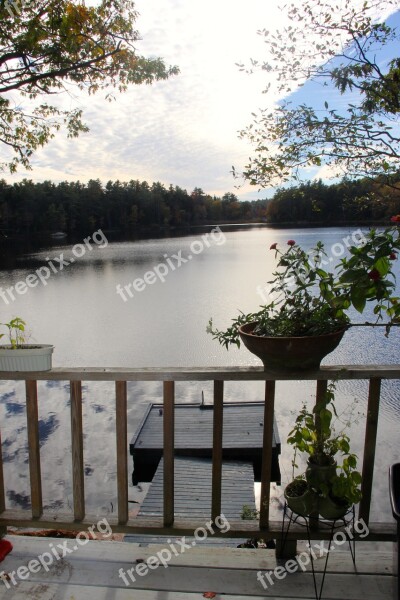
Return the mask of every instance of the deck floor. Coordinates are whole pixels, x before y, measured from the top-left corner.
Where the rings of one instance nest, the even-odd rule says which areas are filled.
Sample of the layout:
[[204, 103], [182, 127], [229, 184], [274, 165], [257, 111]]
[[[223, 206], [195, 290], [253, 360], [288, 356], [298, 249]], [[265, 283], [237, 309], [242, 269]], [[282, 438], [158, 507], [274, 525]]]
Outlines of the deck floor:
[[[201, 600], [206, 592], [215, 592], [214, 600], [249, 600], [255, 597], [292, 600], [311, 600], [315, 597], [311, 570], [289, 573], [281, 579], [273, 576], [273, 584], [264, 589], [257, 576], [274, 570], [277, 565], [274, 550], [219, 548], [193, 544], [191, 540], [184, 540], [190, 547], [183, 550], [177, 542], [173, 542], [174, 553], [167, 539], [164, 545], [145, 545], [106, 541], [89, 541], [72, 539], [36, 538], [20, 536], [7, 536], [15, 548], [1, 564], [3, 583], [0, 588], [0, 600]], [[330, 554], [323, 596], [327, 600], [391, 600], [393, 596], [392, 552], [378, 552], [368, 549], [369, 543], [358, 543], [355, 568], [347, 551], [335, 551]], [[317, 578], [321, 577], [323, 558], [316, 561]], [[164, 557], [165, 568], [151, 557]], [[40, 556], [48, 565], [44, 569], [38, 559]], [[56, 558], [56, 552], [64, 557]]]

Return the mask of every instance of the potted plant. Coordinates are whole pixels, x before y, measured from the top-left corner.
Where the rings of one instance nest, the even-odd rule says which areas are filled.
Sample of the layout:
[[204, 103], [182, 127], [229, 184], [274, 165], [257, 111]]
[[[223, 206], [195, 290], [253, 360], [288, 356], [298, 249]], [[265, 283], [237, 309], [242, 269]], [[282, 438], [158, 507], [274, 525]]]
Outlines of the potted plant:
[[[296, 461], [298, 453], [307, 454], [307, 467], [304, 478], [302, 493], [307, 493], [314, 498], [314, 508], [323, 518], [332, 519], [342, 517], [352, 505], [358, 503], [361, 498], [361, 476], [357, 469], [357, 456], [350, 451], [350, 441], [348, 436], [345, 432], [346, 423], [340, 432], [336, 432], [332, 422], [334, 416], [338, 418], [334, 402], [334, 384], [330, 384], [322, 400], [315, 405], [312, 414], [304, 404], [297, 417], [293, 428], [289, 433], [287, 442], [294, 447], [293, 470], [297, 467]], [[299, 478], [295, 478], [287, 487], [291, 486]], [[298, 511], [288, 502], [290, 508], [296, 512]], [[338, 465], [338, 456], [342, 461]], [[287, 493], [284, 494], [288, 501]]]
[[[9, 344], [0, 346], [0, 371], [15, 371], [22, 372], [51, 370], [52, 365], [52, 355], [54, 347], [48, 344], [26, 344], [26, 322], [19, 317], [15, 317], [10, 322], [0, 324], [8, 330]], [[5, 333], [1, 333], [0, 338], [4, 337]]]
[[[275, 242], [270, 248], [276, 252], [278, 270], [273, 273], [273, 279], [268, 282], [272, 301], [254, 313], [240, 313], [226, 330], [217, 330], [210, 319], [207, 330], [226, 348], [231, 344], [239, 346], [241, 342], [262, 360], [265, 367], [272, 369], [307, 369], [318, 368], [323, 357], [335, 349], [350, 325], [350, 320], [346, 311], [351, 307], [362, 313], [367, 305], [373, 304], [373, 311], [376, 316], [375, 324], [386, 316], [386, 335], [394, 323], [400, 320], [400, 304], [395, 294], [396, 279], [390, 267], [400, 248], [399, 228], [393, 225], [383, 231], [371, 230], [365, 234], [361, 244], [349, 246], [349, 256], [340, 260], [332, 272], [321, 268], [327, 255], [323, 242], [318, 242], [309, 253], [296, 244], [295, 240], [289, 240], [287, 250], [281, 251]], [[391, 220], [400, 221], [400, 214]]]
[[286, 487], [284, 491], [284, 494], [287, 504], [292, 511], [303, 516], [307, 516], [314, 512], [318, 505], [318, 497], [317, 495], [308, 484], [304, 476], [298, 476], [291, 481]]

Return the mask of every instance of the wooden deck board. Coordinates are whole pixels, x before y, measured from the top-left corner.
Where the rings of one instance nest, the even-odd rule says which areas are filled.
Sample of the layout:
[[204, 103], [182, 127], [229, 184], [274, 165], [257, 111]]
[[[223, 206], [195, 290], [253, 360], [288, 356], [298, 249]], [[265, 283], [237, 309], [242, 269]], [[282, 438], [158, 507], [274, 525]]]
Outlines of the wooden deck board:
[[[128, 580], [129, 586], [125, 585], [118, 572], [122, 568], [126, 574], [139, 560], [146, 561], [169, 545], [143, 547], [121, 542], [101, 542], [91, 541], [79, 548], [73, 538], [69, 540], [8, 536], [14, 546], [13, 552], [7, 556], [2, 564], [3, 571], [11, 573], [50, 549], [49, 544], [56, 548], [65, 543], [71, 550], [77, 545], [76, 550], [49, 566], [47, 572], [43, 569], [36, 573], [29, 573], [29, 580], [21, 581], [15, 586], [9, 581], [10, 589], [0, 584], [0, 600], [21, 600], [131, 600], [189, 600], [200, 599], [207, 590], [217, 592], [216, 600], [249, 600], [255, 597], [292, 600], [308, 600], [314, 598], [314, 593], [311, 573], [294, 573], [281, 580], [275, 580], [274, 585], [265, 590], [257, 579], [257, 572], [273, 568], [277, 565], [272, 551], [194, 547], [177, 556], [172, 556], [168, 568], [160, 566], [141, 576], [134, 572], [135, 581]], [[333, 552], [329, 561], [323, 596], [324, 600], [385, 600], [391, 598], [394, 578], [386, 571], [392, 557], [390, 553], [371, 553], [361, 550], [357, 562], [358, 573], [354, 572], [353, 566], [347, 552]]]
[[[175, 472], [175, 516], [192, 517], [202, 517], [209, 521], [211, 506], [211, 495], [212, 461], [207, 459], [199, 459], [176, 457], [174, 462]], [[251, 463], [237, 462], [222, 462], [222, 493], [221, 512], [228, 519], [240, 519], [244, 504], [255, 510], [254, 482], [253, 467]], [[139, 511], [139, 516], [157, 516], [162, 515], [163, 505], [163, 461], [161, 460], [153, 481]]]
[[[116, 588], [111, 591], [107, 588], [103, 588], [96, 586], [88, 586], [49, 584], [34, 584], [25, 582], [20, 584], [17, 590], [13, 590], [12, 600], [124, 600], [203, 600], [204, 596], [201, 592], [196, 593], [143, 590], [135, 591], [134, 596], [131, 589], [120, 589]], [[218, 594], [214, 600], [253, 600], [252, 596], [224, 595], [222, 596]], [[11, 600], [11, 596], [4, 595], [0, 591], [0, 598]], [[284, 600], [298, 600], [294, 598], [287, 598]]]

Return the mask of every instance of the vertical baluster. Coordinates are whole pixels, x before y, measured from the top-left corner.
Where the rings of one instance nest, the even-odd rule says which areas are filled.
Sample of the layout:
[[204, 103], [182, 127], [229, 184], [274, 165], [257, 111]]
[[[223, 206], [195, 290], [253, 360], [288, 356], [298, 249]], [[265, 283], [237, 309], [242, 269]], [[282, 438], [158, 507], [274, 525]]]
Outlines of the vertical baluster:
[[274, 412], [275, 390], [275, 381], [267, 380], [265, 383], [265, 398], [264, 419], [263, 442], [263, 450], [261, 474], [261, 487], [260, 510], [260, 520], [259, 524], [261, 529], [268, 529], [269, 521], [270, 489], [272, 456], [273, 430]]
[[30, 480], [31, 494], [32, 518], [40, 518], [43, 512], [40, 454], [39, 439], [38, 416], [37, 381], [26, 381], [25, 387], [26, 389], [26, 403], [27, 425], [28, 440], [29, 462]]
[[128, 519], [128, 490], [127, 471], [128, 467], [127, 460], [127, 383], [124, 381], [116, 381], [116, 435], [117, 457], [117, 480], [118, 502], [118, 523], [121, 525], [126, 523]]
[[163, 397], [164, 401], [163, 420], [163, 443], [164, 479], [163, 483], [164, 489], [164, 527], [172, 526], [174, 521], [174, 393], [175, 385], [173, 381], [165, 381], [163, 389], [164, 392]]
[[[315, 406], [321, 403], [324, 399], [327, 392], [328, 386], [328, 380], [318, 380], [317, 382]], [[319, 528], [319, 515], [318, 511], [314, 511], [314, 512], [310, 514], [309, 521], [310, 528], [315, 530]], [[321, 430], [321, 424], [320, 415], [316, 411], [314, 419], [315, 425], [317, 432]]]
[[359, 508], [359, 519], [363, 519], [367, 525], [369, 522], [370, 510], [372, 494], [373, 474], [375, 461], [375, 455], [380, 402], [381, 378], [370, 378], [365, 437], [362, 476], [362, 497]]
[[70, 381], [71, 407], [71, 430], [72, 452], [73, 499], [74, 505], [74, 517], [76, 521], [84, 520], [85, 512], [84, 481], [83, 443], [82, 408], [82, 385], [80, 381]]
[[211, 517], [213, 521], [221, 515], [221, 498], [222, 476], [223, 433], [223, 400], [224, 382], [215, 380], [214, 385], [213, 425], [213, 444], [212, 467], [212, 494]]
[[2, 450], [1, 431], [0, 432], [0, 513], [4, 512], [5, 508], [6, 508], [5, 499], [4, 477], [3, 466]]
[[[5, 500], [4, 477], [3, 469], [2, 448], [1, 435], [0, 431], [0, 513], [4, 512], [6, 508]], [[0, 539], [7, 534], [7, 527], [0, 526]]]

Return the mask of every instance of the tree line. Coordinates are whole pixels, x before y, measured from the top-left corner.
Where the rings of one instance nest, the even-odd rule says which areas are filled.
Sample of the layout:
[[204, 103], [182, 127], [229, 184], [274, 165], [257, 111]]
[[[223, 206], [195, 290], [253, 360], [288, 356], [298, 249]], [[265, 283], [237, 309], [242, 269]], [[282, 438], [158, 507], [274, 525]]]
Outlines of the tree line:
[[132, 180], [128, 182], [110, 181], [104, 186], [99, 180], [91, 180], [86, 184], [79, 182], [62, 182], [57, 184], [47, 181], [36, 183], [26, 180], [10, 185], [4, 180], [0, 180], [0, 231], [29, 236], [41, 233], [49, 233], [61, 231], [71, 234], [86, 234], [99, 228], [120, 233], [129, 233], [146, 228], [155, 228], [184, 227], [209, 223], [266, 221], [266, 200], [240, 202], [235, 194], [229, 192], [220, 197], [208, 195], [200, 188], [196, 188], [190, 193], [178, 186], [170, 185], [168, 188], [158, 182], [150, 184], [146, 181]]
[[132, 180], [128, 182], [110, 181], [104, 186], [99, 180], [91, 180], [87, 183], [75, 182], [54, 183], [47, 181], [36, 183], [26, 180], [9, 185], [4, 179], [0, 181], [0, 232], [28, 236], [59, 231], [79, 235], [101, 228], [107, 231], [128, 234], [148, 228], [183, 228], [198, 225], [222, 223], [264, 222], [280, 225], [300, 224], [323, 225], [370, 222], [375, 223], [386, 222], [392, 215], [400, 213], [400, 188], [396, 188], [396, 181], [390, 186], [365, 179], [328, 185], [319, 180], [288, 188], [279, 188], [270, 200], [239, 201], [236, 195], [229, 192], [220, 197], [207, 194], [198, 186], [190, 193], [178, 186], [165, 187], [160, 181], [150, 184], [146, 181]]
[[365, 178], [354, 181], [344, 180], [337, 184], [326, 185], [321, 180], [305, 183], [294, 187], [278, 189], [274, 196], [268, 203], [266, 211], [267, 221], [274, 224], [315, 224], [330, 225], [339, 224], [386, 223], [390, 217], [400, 213], [400, 189], [397, 185], [400, 177], [393, 177], [389, 185], [379, 181], [379, 177], [376, 181]]

